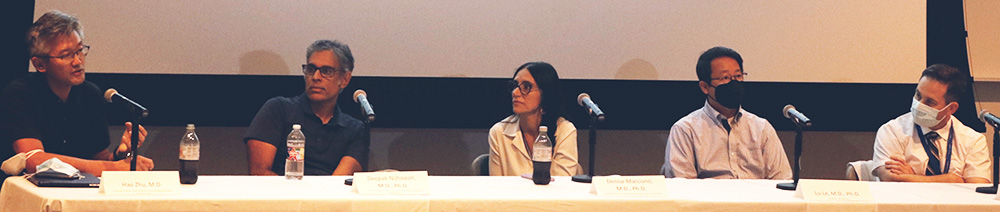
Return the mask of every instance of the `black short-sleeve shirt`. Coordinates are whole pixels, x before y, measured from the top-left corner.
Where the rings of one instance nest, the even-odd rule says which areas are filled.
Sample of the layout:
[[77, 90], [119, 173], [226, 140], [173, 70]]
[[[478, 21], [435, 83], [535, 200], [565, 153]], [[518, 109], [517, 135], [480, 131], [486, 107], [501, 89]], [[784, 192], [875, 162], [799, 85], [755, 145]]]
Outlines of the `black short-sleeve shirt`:
[[339, 106], [334, 108], [334, 116], [328, 123], [323, 124], [321, 119], [313, 113], [307, 96], [300, 95], [292, 98], [284, 97], [275, 97], [268, 100], [257, 113], [247, 130], [244, 139], [245, 143], [251, 139], [259, 140], [275, 146], [277, 150], [272, 165], [272, 171], [280, 175], [284, 175], [285, 159], [288, 157], [286, 139], [291, 130], [293, 124], [299, 124], [306, 138], [304, 171], [304, 175], [331, 175], [344, 156], [350, 156], [357, 160], [365, 168], [367, 164], [369, 136], [364, 130], [364, 125], [361, 121], [341, 112]]
[[73, 86], [65, 103], [54, 94], [49, 86], [44, 74], [36, 72], [24, 77], [13, 80], [0, 92], [0, 135], [1, 141], [0, 152], [4, 158], [8, 158], [14, 154], [12, 143], [21, 138], [35, 138], [41, 141], [46, 152], [86, 159], [92, 159], [99, 152], [109, 147], [111, 143], [106, 116], [107, 105], [99, 88], [93, 83], [86, 81], [78, 86]]

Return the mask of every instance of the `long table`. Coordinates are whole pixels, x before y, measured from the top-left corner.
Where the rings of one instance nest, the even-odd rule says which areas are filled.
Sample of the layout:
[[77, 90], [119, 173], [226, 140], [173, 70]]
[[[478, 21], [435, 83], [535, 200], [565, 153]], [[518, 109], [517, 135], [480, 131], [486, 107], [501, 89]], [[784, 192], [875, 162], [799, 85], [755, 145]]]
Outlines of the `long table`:
[[1000, 211], [1000, 201], [992, 199], [996, 196], [973, 192], [975, 188], [986, 184], [914, 183], [873, 182], [869, 185], [875, 200], [870, 202], [810, 202], [794, 196], [794, 191], [777, 190], [774, 184], [788, 181], [755, 180], [667, 179], [667, 195], [654, 197], [600, 197], [590, 193], [590, 184], [572, 182], [568, 177], [554, 177], [555, 181], [546, 186], [536, 186], [529, 180], [518, 177], [444, 176], [429, 176], [430, 195], [359, 195], [342, 182], [348, 177], [328, 176], [307, 176], [301, 181], [286, 180], [282, 177], [246, 176], [200, 176], [196, 185], [182, 185], [179, 195], [141, 196], [115, 196], [99, 193], [97, 188], [40, 188], [21, 177], [11, 177], [5, 180], [0, 196], [0, 210], [5, 211], [907, 211]]

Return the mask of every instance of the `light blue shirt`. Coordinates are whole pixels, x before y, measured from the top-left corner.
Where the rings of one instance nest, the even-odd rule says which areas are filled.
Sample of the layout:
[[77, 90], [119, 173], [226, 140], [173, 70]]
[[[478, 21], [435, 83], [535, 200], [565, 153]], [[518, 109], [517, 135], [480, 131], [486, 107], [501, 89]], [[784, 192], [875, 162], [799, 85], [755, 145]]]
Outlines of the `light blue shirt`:
[[[791, 179], [792, 175], [788, 160], [783, 147], [773, 127], [767, 120], [746, 111], [741, 108], [734, 117], [725, 117], [709, 105], [706, 99], [704, 107], [693, 112], [677, 121], [670, 129], [665, 152], [665, 162], [661, 169], [661, 173], [668, 177], [691, 178], [748, 179]], [[728, 122], [732, 129], [727, 132], [722, 122]]]

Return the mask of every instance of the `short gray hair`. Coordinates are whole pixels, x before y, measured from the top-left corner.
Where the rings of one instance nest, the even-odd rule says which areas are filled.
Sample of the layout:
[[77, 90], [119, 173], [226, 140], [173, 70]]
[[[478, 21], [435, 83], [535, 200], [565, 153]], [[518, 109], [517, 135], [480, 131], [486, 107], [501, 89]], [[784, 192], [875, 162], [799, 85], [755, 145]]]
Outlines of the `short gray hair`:
[[308, 60], [314, 52], [323, 51], [329, 50], [336, 54], [339, 60], [340, 65], [345, 71], [352, 72], [354, 67], [354, 59], [348, 45], [335, 40], [334, 41], [328, 40], [317, 40], [310, 45], [307, 50], [306, 60]]
[[68, 36], [75, 32], [82, 40], [84, 36], [83, 28], [78, 19], [71, 15], [55, 10], [45, 13], [35, 21], [27, 33], [26, 37], [29, 53], [33, 56], [39, 56], [47, 54], [51, 47], [47, 46], [49, 41], [61, 36]]

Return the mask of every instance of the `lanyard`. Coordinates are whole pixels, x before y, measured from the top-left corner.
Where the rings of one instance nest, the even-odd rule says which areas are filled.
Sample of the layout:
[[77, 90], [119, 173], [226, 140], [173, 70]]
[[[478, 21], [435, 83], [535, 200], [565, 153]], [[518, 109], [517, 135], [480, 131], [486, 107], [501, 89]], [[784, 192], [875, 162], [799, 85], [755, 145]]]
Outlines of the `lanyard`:
[[947, 149], [945, 166], [943, 172], [940, 168], [940, 161], [937, 157], [933, 156], [933, 153], [929, 150], [929, 145], [934, 145], [927, 140], [924, 135], [919, 125], [914, 125], [926, 153], [929, 159], [928, 166], [933, 166], [933, 169], [929, 169], [933, 175], [938, 175], [948, 173], [950, 169], [953, 141], [955, 135], [954, 130], [954, 126], [951, 126], [947, 143]]

